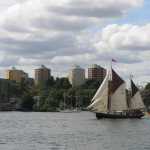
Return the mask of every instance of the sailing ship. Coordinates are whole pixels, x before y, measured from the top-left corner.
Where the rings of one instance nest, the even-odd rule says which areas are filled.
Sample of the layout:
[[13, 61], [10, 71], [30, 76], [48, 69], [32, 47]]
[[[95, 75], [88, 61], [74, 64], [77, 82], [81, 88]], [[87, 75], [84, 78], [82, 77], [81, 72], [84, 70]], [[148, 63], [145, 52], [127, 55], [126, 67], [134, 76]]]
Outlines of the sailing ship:
[[88, 108], [90, 110], [93, 112], [97, 113], [96, 114], [97, 119], [106, 118], [118, 119], [125, 118], [141, 118], [143, 117], [145, 113], [144, 114], [145, 107], [139, 90], [135, 84], [134, 83], [132, 79], [130, 80], [131, 84], [131, 91], [130, 98], [127, 98], [127, 94], [126, 85], [125, 81], [118, 75], [112, 67], [111, 67], [110, 71], [107, 71], [105, 78], [103, 82], [97, 91], [95, 95], [92, 100], [92, 102]]

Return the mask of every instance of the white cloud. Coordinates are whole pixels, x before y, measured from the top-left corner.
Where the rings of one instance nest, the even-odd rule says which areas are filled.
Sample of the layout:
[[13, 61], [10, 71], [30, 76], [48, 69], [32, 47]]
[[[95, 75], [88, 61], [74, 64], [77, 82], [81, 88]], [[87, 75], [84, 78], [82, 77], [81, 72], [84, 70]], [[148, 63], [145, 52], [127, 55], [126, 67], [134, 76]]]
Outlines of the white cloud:
[[[149, 34], [149, 24], [142, 27], [138, 26], [128, 25], [118, 26], [120, 25], [110, 25], [105, 28], [98, 34], [92, 31], [98, 26], [102, 26], [100, 25], [107, 20], [121, 17], [127, 14], [130, 9], [142, 6], [144, 0], [67, 0], [56, 0], [58, 1], [50, 0], [7, 0], [7, 2], [0, 2], [1, 9], [0, 12], [0, 51], [3, 55], [5, 59], [0, 59], [1, 65], [3, 68], [13, 65], [23, 67], [28, 71], [31, 72], [30, 70], [43, 63], [50, 67], [54, 68], [61, 72], [65, 69], [66, 66], [76, 63], [82, 64], [85, 66], [92, 63], [101, 63], [113, 56], [125, 63], [141, 62], [143, 57], [138, 56], [137, 58], [134, 58], [134, 53], [131, 53], [131, 50], [148, 50], [149, 45], [149, 39], [147, 38]], [[118, 50], [117, 54], [114, 50]], [[119, 50], [127, 50], [123, 52]]]
[[114, 25], [109, 25], [105, 28], [103, 30], [98, 36], [97, 38], [100, 38], [100, 42], [98, 42], [96, 46], [98, 47], [102, 47], [107, 50], [118, 49], [118, 50], [122, 50], [137, 51], [150, 50], [150, 40], [149, 36], [150, 32], [150, 24], [145, 25], [141, 26], [134, 25], [128, 24], [122, 25], [112, 24]]
[[150, 31], [150, 24], [142, 25], [137, 25], [127, 24], [121, 25], [113, 24], [105, 27], [101, 32], [97, 33], [95, 46], [100, 57], [107, 59], [109, 59], [113, 58], [117, 60], [118, 60], [117, 68], [123, 73], [125, 77], [129, 77], [129, 73], [135, 74], [136, 80], [136, 81], [141, 80], [141, 81], [149, 79], [150, 81], [150, 71], [148, 65], [149, 67], [150, 61], [149, 62], [150, 54], [150, 37], [149, 39]]

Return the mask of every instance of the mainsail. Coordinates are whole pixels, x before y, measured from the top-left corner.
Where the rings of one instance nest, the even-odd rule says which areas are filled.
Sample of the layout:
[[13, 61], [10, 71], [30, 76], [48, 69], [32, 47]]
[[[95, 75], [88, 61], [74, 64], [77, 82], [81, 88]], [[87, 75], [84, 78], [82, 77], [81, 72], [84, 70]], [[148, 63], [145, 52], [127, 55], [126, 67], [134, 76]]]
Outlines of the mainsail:
[[106, 76], [103, 82], [97, 91], [95, 95], [92, 100], [92, 104], [87, 108], [90, 109], [93, 111], [100, 112], [107, 112], [108, 110], [108, 85], [109, 79], [110, 75], [109, 77], [109, 72], [107, 72]]
[[112, 69], [111, 70], [111, 76], [109, 71], [108, 70], [106, 76], [102, 84], [98, 90], [97, 91], [95, 95], [92, 100], [92, 104], [87, 108], [89, 109], [96, 112], [100, 112], [117, 111], [122, 111], [127, 109], [126, 94], [126, 86], [124, 80], [122, 80], [120, 76]]
[[123, 79], [112, 69], [112, 81], [109, 83], [111, 83], [110, 86], [110, 104], [111, 102], [110, 107], [110, 111], [120, 111], [127, 110], [127, 104], [126, 89], [126, 85]]
[[141, 95], [138, 88], [136, 86], [132, 80], [131, 81], [131, 90], [132, 90], [131, 94], [130, 105], [130, 109], [141, 109], [145, 108]]

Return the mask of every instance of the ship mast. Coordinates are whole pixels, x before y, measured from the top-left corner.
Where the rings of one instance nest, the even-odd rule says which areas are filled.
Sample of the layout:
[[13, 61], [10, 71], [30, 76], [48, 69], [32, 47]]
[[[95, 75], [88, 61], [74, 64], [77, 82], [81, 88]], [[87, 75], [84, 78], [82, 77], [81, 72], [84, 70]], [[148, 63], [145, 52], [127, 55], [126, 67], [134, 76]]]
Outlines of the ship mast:
[[127, 101], [128, 109], [131, 110], [132, 109], [131, 106], [131, 98], [133, 94], [132, 85], [132, 81], [133, 77], [132, 73], [129, 77], [130, 83], [130, 90], [131, 88], [130, 92], [128, 89], [127, 94]]
[[127, 104], [126, 100], [127, 102], [126, 95], [126, 85], [124, 80], [115, 72], [113, 68], [111, 68], [111, 78], [109, 78], [108, 96], [109, 97], [108, 100], [108, 110], [111, 111], [122, 111], [127, 109]]
[[108, 71], [109, 73], [108, 87], [108, 106], [107, 104], [108, 112], [112, 111], [111, 110], [111, 101], [112, 87], [112, 81], [113, 77], [111, 76], [113, 76], [112, 69], [113, 71], [112, 66], [113, 59], [111, 59], [110, 63], [110, 67]]
[[108, 112], [112, 111], [111, 110], [111, 95], [112, 91], [111, 93], [112, 85], [112, 61], [111, 63], [111, 67], [109, 71], [109, 75], [108, 86], [108, 106], [107, 104]]

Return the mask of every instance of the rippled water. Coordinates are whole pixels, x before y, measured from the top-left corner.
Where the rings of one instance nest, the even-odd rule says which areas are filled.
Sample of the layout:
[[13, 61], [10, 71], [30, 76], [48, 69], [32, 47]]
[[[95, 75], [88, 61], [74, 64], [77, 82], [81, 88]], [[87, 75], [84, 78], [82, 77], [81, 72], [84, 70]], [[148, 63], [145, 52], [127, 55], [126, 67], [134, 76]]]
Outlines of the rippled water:
[[0, 150], [150, 150], [150, 119], [134, 120], [96, 120], [94, 114], [89, 112], [73, 113], [33, 113], [11, 112], [7, 112], [3, 113], [0, 113]]

